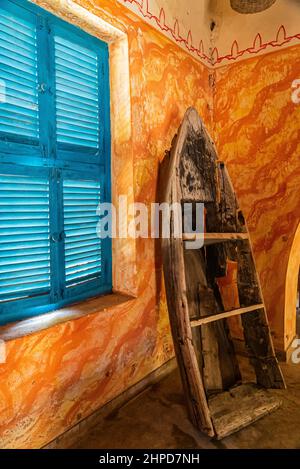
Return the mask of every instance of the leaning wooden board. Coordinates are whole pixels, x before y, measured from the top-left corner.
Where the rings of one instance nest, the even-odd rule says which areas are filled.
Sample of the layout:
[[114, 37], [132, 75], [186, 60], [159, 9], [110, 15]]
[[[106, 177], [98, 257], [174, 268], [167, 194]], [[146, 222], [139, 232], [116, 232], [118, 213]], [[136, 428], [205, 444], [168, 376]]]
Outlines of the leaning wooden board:
[[[254, 262], [247, 228], [224, 164], [219, 161], [213, 144], [196, 110], [191, 107], [186, 113], [178, 132], [173, 140], [171, 150], [167, 152], [160, 169], [160, 203], [203, 203], [205, 207], [205, 231], [203, 248], [196, 250], [186, 249], [185, 242], [204, 235], [187, 233], [179, 237], [174, 230], [173, 219], [170, 219], [170, 237], [162, 239], [163, 266], [169, 315], [176, 354], [191, 419], [195, 426], [210, 436], [222, 438], [242, 428], [278, 407], [281, 402], [269, 393], [266, 388], [285, 388], [284, 380], [275, 355], [259, 282]], [[256, 375], [256, 385], [243, 384], [228, 322], [228, 317], [240, 315], [246, 347]], [[236, 267], [236, 285], [222, 290], [220, 279], [226, 278], [229, 262], [231, 267]], [[234, 292], [236, 288], [236, 293], [231, 308], [224, 292]]]

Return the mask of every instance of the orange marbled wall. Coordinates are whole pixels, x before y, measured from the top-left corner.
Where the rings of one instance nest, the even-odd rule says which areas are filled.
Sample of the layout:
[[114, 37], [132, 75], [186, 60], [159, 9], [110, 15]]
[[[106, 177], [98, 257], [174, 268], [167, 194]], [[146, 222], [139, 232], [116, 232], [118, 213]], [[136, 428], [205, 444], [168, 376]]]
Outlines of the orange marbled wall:
[[[137, 240], [135, 247], [134, 275], [131, 280], [137, 297], [125, 303], [98, 313], [57, 325], [47, 330], [7, 342], [7, 364], [0, 364], [0, 447], [5, 448], [37, 448], [44, 445], [157, 368], [173, 356], [173, 350], [164, 295], [161, 291], [161, 264], [155, 243], [151, 240]], [[127, 141], [114, 134], [113, 149], [113, 171], [114, 185], [127, 186], [133, 181], [134, 200], [150, 203], [155, 200], [158, 165], [170, 143], [187, 107], [195, 106], [210, 129], [212, 97], [209, 86], [208, 70], [181, 49], [114, 0], [84, 1], [76, 2], [97, 15], [107, 14], [108, 20], [120, 27], [128, 35], [131, 108], [131, 135]], [[119, 273], [126, 250], [126, 246], [123, 251], [115, 251], [114, 282], [122, 290], [122, 277]], [[126, 165], [130, 153], [133, 162], [131, 175]], [[40, 4], [62, 4], [61, 0], [49, 2], [36, 0]], [[112, 105], [112, 112], [119, 113], [117, 99]]]
[[[214, 134], [220, 157], [226, 162], [250, 231], [258, 271], [276, 348], [284, 351], [295, 336], [296, 300], [296, 285], [300, 261], [299, 254], [289, 274], [291, 283], [286, 286], [286, 278], [289, 266], [291, 249], [300, 218], [300, 104], [296, 105], [292, 101], [292, 82], [300, 77], [300, 47], [296, 46], [269, 54], [217, 69], [214, 92]], [[294, 252], [300, 251], [300, 241]]]
[[[129, 59], [130, 132], [123, 130], [121, 121], [113, 136], [113, 181], [119, 192], [132, 186], [133, 200], [149, 203], [156, 199], [158, 165], [171, 141], [188, 106], [195, 106], [216, 141], [220, 155], [226, 162], [249, 225], [259, 272], [277, 347], [283, 349], [290, 338], [293, 320], [284, 322], [285, 280], [290, 250], [300, 217], [299, 190], [300, 163], [299, 158], [299, 109], [291, 101], [291, 82], [300, 76], [299, 48], [291, 48], [218, 69], [216, 75], [214, 94], [208, 83], [213, 83], [212, 72], [115, 0], [76, 0], [79, 4], [127, 34]], [[114, 248], [114, 284], [116, 289], [134, 293], [136, 298], [94, 314], [58, 325], [44, 331], [7, 342], [7, 364], [0, 364], [0, 446], [4, 448], [38, 448], [50, 441], [157, 368], [174, 355], [162, 282], [161, 262], [156, 242], [140, 238], [133, 247], [125, 243], [120, 249]], [[60, 14], [65, 0], [34, 0]], [[119, 116], [123, 98], [112, 100], [112, 113]], [[112, 70], [112, 81], [119, 78], [116, 70]]]

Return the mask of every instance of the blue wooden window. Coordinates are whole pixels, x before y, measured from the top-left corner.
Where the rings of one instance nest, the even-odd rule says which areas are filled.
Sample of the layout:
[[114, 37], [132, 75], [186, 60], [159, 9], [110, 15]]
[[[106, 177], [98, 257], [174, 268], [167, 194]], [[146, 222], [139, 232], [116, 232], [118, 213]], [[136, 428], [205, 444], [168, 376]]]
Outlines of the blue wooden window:
[[62, 21], [27, 1], [9, 0], [0, 3], [0, 324], [6, 323], [41, 314], [71, 303], [111, 291], [111, 243], [109, 239], [100, 240], [97, 234], [97, 208], [100, 202], [110, 202], [110, 131], [108, 49], [105, 43]]

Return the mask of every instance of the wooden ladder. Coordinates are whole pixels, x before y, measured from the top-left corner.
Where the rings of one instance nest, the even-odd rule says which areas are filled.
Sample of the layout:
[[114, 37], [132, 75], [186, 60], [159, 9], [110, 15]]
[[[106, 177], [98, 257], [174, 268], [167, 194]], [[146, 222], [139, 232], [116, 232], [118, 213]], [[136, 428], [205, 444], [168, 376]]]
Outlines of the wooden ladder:
[[[279, 397], [269, 393], [268, 389], [284, 389], [285, 383], [275, 353], [246, 223], [237, 202], [225, 165], [218, 160], [214, 146], [197, 112], [189, 108], [172, 144], [172, 148], [163, 161], [160, 172], [161, 201], [169, 204], [191, 202], [202, 202], [206, 208], [205, 234], [185, 233], [178, 238], [171, 219], [170, 224], [170, 237], [162, 240], [163, 267], [169, 315], [175, 350], [191, 420], [197, 428], [209, 435], [220, 439], [240, 429], [277, 408], [281, 403]], [[240, 316], [245, 346], [256, 376], [256, 383], [243, 382], [228, 321]], [[228, 289], [231, 293], [236, 291], [235, 305], [230, 306], [217, 282], [227, 278], [229, 264], [236, 267], [236, 284]], [[200, 249], [185, 249], [185, 241], [204, 240]]]
[[[200, 317], [191, 316], [191, 308], [188, 299], [189, 311], [189, 324], [186, 324], [186, 332], [185, 337], [191, 337], [193, 350], [189, 355], [195, 355], [190, 365], [190, 371], [194, 366], [194, 374], [198, 374], [197, 367], [202, 368], [202, 376], [192, 377], [195, 381], [192, 387], [188, 386], [190, 393], [197, 382], [203, 381], [200, 401], [202, 409], [205, 408], [212, 425], [203, 425], [203, 421], [199, 417], [199, 400], [196, 405], [195, 394], [189, 400], [190, 414], [195, 425], [209, 435], [221, 439], [241, 429], [278, 408], [281, 404], [281, 400], [266, 390], [268, 388], [282, 389], [286, 386], [276, 358], [271, 339], [263, 301], [255, 302], [246, 306], [223, 311], [216, 311], [215, 301], [213, 295], [205, 300], [208, 291], [204, 288], [199, 293]], [[224, 320], [237, 316], [243, 318], [243, 325], [246, 338], [246, 347], [249, 353], [249, 358], [256, 372], [257, 384], [251, 383], [242, 383], [238, 370], [231, 371], [236, 380], [232, 386], [223, 386], [222, 374], [218, 369], [218, 362], [215, 332], [210, 327], [221, 321], [226, 331]], [[207, 233], [203, 234], [185, 233], [182, 237], [182, 245], [187, 241], [198, 239], [203, 240], [203, 246], [200, 250], [222, 243], [246, 243], [251, 253], [251, 247], [248, 233], [242, 232], [238, 233]], [[201, 345], [194, 331], [200, 329]], [[177, 356], [181, 362], [183, 349]], [[187, 284], [191, 285], [193, 279], [187, 279]], [[231, 351], [231, 360], [235, 361]], [[186, 368], [184, 364], [180, 364], [181, 368]], [[177, 333], [179, 328], [175, 326]], [[191, 256], [195, 257], [194, 251]], [[181, 340], [185, 340], [181, 335]], [[237, 366], [236, 362], [233, 367]]]
[[[188, 241], [203, 240], [203, 246], [208, 246], [214, 244], [222, 243], [230, 241], [235, 241], [248, 240], [249, 242], [249, 237], [248, 233], [244, 232], [240, 233], [184, 233], [182, 237], [183, 241]], [[242, 308], [234, 309], [228, 311], [220, 312], [216, 314], [210, 315], [205, 316], [200, 319], [194, 320], [191, 321], [191, 327], [197, 327], [217, 321], [222, 319], [226, 319], [232, 317], [237, 316], [261, 309], [265, 308], [264, 303], [259, 303]]]

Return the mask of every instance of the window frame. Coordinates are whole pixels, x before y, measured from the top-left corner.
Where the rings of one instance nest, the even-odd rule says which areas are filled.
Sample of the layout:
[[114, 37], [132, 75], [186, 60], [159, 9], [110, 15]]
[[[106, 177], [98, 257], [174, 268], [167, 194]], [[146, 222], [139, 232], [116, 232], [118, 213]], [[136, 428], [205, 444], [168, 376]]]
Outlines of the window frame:
[[[27, 174], [48, 172], [50, 188], [50, 215], [51, 219], [50, 232], [53, 232], [53, 226], [62, 225], [63, 221], [57, 219], [57, 209], [51, 209], [51, 204], [60, 179], [58, 176], [72, 174], [76, 177], [83, 177], [99, 180], [101, 189], [101, 202], [111, 202], [111, 153], [109, 59], [108, 45], [102, 41], [33, 4], [19, 0], [7, 0], [8, 10], [19, 16], [21, 11], [26, 10], [26, 16], [36, 19], [37, 37], [37, 45], [38, 83], [47, 83], [47, 92], [38, 94], [40, 141], [20, 137], [13, 138], [8, 134], [0, 133], [0, 158], [1, 170], [6, 173], [12, 171]], [[99, 87], [98, 91], [99, 101], [99, 146], [98, 150], [70, 145], [60, 145], [56, 137], [55, 78], [54, 47], [54, 35], [56, 30], [62, 33], [69, 39], [74, 38], [96, 51], [99, 62], [98, 71]], [[64, 291], [53, 290], [53, 285], [61, 280], [53, 277], [57, 277], [55, 269], [58, 265], [56, 255], [51, 254], [51, 290], [49, 295], [43, 295], [0, 303], [0, 325], [6, 323], [36, 316], [88, 298], [112, 292], [112, 243], [110, 238], [101, 240], [101, 277], [100, 284], [88, 286], [88, 282], [78, 286], [74, 295], [66, 294], [67, 289], [64, 285]], [[65, 272], [64, 257], [61, 252], [59, 260], [64, 262], [59, 272]], [[55, 202], [62, 205], [62, 189], [59, 197]], [[59, 211], [58, 217], [63, 218], [63, 211]], [[51, 114], [52, 118], [44, 117]], [[62, 243], [58, 249], [63, 249]]]

